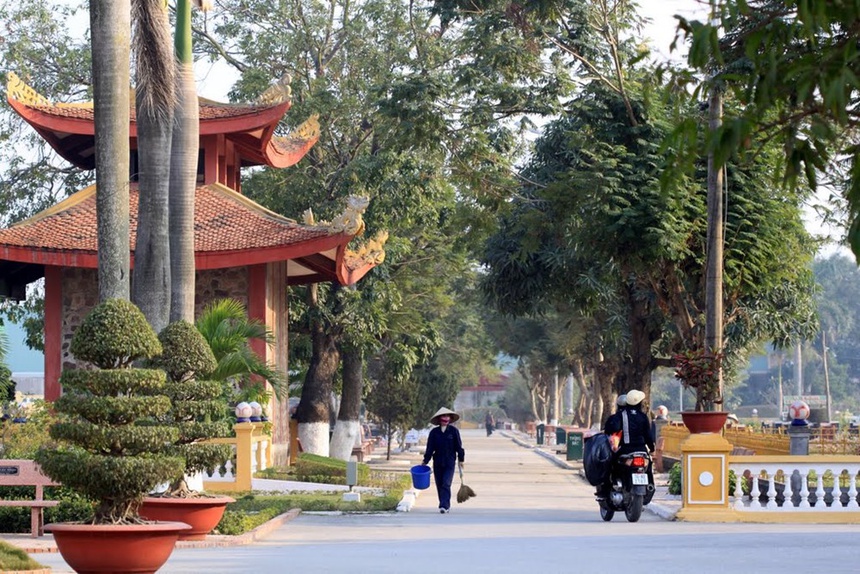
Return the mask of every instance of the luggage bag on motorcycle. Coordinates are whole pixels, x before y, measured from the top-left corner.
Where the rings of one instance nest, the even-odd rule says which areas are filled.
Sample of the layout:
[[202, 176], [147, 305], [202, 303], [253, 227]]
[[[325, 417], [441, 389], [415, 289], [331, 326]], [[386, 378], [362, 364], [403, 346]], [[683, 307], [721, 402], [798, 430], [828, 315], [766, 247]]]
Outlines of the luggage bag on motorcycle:
[[609, 438], [605, 433], [598, 433], [584, 440], [583, 465], [586, 477], [591, 486], [598, 486], [604, 483], [608, 479], [611, 469], [612, 458], [613, 454]]

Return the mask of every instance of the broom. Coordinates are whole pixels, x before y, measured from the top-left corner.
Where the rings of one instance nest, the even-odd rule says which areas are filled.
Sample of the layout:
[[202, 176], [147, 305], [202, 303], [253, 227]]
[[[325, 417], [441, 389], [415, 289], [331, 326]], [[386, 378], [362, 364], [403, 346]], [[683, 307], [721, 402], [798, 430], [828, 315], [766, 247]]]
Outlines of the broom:
[[459, 468], [459, 472], [460, 476], [461, 484], [456, 497], [458, 503], [462, 503], [466, 501], [470, 498], [477, 496], [473, 489], [463, 483], [463, 473], [462, 468]]

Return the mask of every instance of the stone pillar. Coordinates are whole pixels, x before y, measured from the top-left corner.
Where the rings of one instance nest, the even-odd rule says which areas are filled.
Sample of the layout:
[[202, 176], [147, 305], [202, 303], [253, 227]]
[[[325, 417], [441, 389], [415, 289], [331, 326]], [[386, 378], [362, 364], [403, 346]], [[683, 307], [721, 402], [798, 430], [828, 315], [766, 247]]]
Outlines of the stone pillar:
[[670, 422], [666, 419], [660, 418], [655, 418], [653, 422], [655, 431], [654, 434], [655, 436], [653, 437], [655, 442], [661, 437], [662, 429]]
[[793, 424], [789, 427], [788, 432], [790, 439], [790, 455], [801, 455], [805, 456], [809, 454], [809, 442], [811, 433], [808, 425], [803, 420], [804, 424], [800, 425]]
[[728, 459], [733, 447], [722, 435], [714, 433], [690, 434], [681, 446], [682, 456], [682, 484], [683, 506], [677, 517], [682, 520], [719, 522], [735, 521], [734, 510], [729, 507], [728, 477]]

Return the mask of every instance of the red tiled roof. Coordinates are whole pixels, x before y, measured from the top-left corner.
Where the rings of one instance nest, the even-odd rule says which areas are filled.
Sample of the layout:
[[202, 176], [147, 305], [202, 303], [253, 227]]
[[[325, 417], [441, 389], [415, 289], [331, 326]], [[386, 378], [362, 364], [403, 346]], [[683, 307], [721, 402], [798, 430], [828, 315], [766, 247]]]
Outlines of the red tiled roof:
[[[201, 121], [238, 118], [244, 116], [254, 116], [283, 104], [268, 104], [262, 105], [218, 103], [200, 99], [199, 116]], [[92, 104], [67, 104], [37, 105], [23, 103], [28, 107], [45, 115], [64, 118], [83, 120], [94, 123], [94, 109]], [[130, 122], [136, 122], [136, 107], [130, 106]]]
[[[352, 237], [342, 234], [332, 235], [327, 228], [301, 224], [267, 210], [258, 204], [220, 184], [197, 187], [195, 207], [195, 252], [198, 258], [218, 253], [250, 252], [257, 254], [262, 250], [294, 246], [296, 255], [303, 256], [344, 246]], [[0, 258], [6, 258], [4, 251], [15, 247], [31, 253], [48, 252], [95, 256], [97, 249], [96, 200], [95, 186], [90, 186], [51, 208], [0, 232]], [[133, 184], [130, 190], [130, 244], [133, 252], [136, 239], [138, 194], [137, 186]]]

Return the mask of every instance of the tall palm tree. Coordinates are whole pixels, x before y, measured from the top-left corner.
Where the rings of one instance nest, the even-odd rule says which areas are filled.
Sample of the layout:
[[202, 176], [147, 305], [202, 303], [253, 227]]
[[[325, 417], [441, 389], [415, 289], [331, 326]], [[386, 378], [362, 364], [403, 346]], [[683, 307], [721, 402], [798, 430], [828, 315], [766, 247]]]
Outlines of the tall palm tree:
[[139, 189], [138, 223], [132, 291], [132, 300], [141, 310], [155, 331], [159, 332], [168, 324], [170, 307], [170, 263], [168, 189], [173, 116], [175, 105], [175, 70], [166, 3], [162, 0], [134, 0], [132, 4], [134, 12], [135, 30], [133, 45], [136, 58], [137, 85], [136, 98], [138, 141]]
[[207, 305], [196, 322], [196, 326], [210, 346], [217, 362], [217, 367], [208, 377], [214, 380], [233, 381], [240, 384], [248, 382], [251, 376], [259, 377], [268, 381], [273, 387], [277, 396], [283, 400], [288, 394], [286, 376], [260, 357], [250, 346], [250, 341], [254, 339], [262, 340], [269, 344], [274, 344], [274, 336], [263, 323], [249, 318], [243, 304], [233, 299], [223, 299], [214, 301]]
[[[176, 60], [176, 103], [170, 156], [169, 211], [170, 230], [169, 234], [171, 286], [170, 293], [170, 321], [184, 320], [194, 322], [195, 274], [194, 249], [194, 207], [199, 145], [199, 107], [193, 65], [191, 18], [191, 0], [176, 0], [176, 25], [174, 41]], [[196, 6], [205, 11], [209, 9], [211, 4], [208, 0], [193, 0]]]
[[92, 71], [95, 129], [95, 150], [97, 197], [98, 274], [99, 300], [104, 301], [111, 298], [130, 299], [129, 273], [130, 263], [129, 231], [129, 102], [130, 93], [129, 64], [131, 25], [130, 0], [90, 0], [90, 19], [92, 43]]

